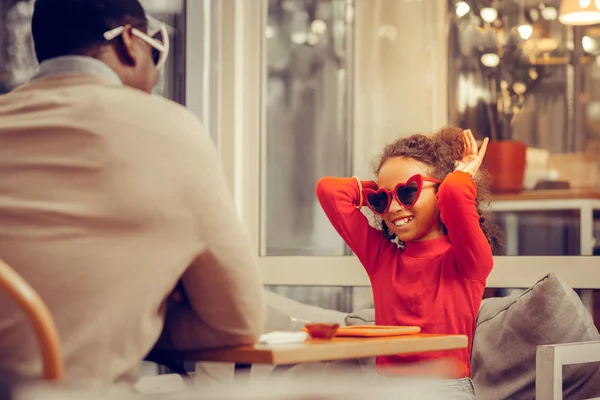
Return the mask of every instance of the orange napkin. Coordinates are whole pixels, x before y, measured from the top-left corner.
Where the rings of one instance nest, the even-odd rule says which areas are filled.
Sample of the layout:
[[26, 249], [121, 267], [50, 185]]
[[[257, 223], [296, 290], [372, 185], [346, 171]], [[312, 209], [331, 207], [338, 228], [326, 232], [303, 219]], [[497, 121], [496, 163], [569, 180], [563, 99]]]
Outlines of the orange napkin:
[[417, 326], [385, 326], [363, 325], [358, 325], [354, 326], [350, 326], [340, 327], [336, 333], [336, 337], [383, 337], [407, 335], [419, 333], [421, 329]]

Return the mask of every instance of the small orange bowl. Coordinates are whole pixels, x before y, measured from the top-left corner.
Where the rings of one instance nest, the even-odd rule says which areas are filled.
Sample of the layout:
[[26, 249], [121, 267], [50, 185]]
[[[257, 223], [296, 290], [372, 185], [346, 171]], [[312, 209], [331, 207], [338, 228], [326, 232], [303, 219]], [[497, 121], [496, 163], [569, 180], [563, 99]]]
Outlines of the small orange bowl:
[[336, 334], [339, 328], [339, 323], [306, 323], [304, 329], [309, 335], [313, 339], [332, 339]]

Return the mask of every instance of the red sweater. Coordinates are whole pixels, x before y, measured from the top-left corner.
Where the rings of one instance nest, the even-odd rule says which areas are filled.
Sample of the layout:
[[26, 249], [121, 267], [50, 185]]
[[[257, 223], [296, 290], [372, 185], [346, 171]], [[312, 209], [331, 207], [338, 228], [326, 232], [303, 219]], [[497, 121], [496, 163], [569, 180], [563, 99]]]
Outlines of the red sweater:
[[[400, 249], [386, 238], [381, 231], [370, 226], [366, 217], [356, 207], [359, 200], [359, 189], [356, 181], [351, 178], [322, 178], [317, 185], [317, 196], [327, 216], [337, 231], [357, 256], [366, 270], [371, 282], [374, 299], [376, 325], [401, 325], [420, 326], [423, 333], [464, 334], [469, 337], [469, 349], [417, 354], [412, 356], [395, 356], [377, 357], [378, 366], [450, 357], [458, 360], [463, 367], [463, 377], [470, 376], [470, 357], [472, 341], [476, 320], [487, 278], [493, 267], [493, 259], [490, 246], [480, 227], [475, 205], [476, 186], [470, 175], [460, 172], [448, 174], [438, 189], [437, 199], [441, 219], [448, 231], [448, 235], [434, 240], [407, 242], [405, 250]], [[363, 181], [363, 187], [376, 187], [373, 182]]]

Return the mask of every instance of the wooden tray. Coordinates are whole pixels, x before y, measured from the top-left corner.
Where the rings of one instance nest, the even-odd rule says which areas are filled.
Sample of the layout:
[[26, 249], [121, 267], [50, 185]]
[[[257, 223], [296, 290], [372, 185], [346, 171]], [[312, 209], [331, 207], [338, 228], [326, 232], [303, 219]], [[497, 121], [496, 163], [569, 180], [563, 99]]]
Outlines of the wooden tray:
[[335, 337], [382, 337], [395, 336], [408, 335], [420, 333], [421, 329], [417, 326], [384, 326], [362, 325], [357, 325], [355, 326], [348, 326], [340, 327], [336, 333]]

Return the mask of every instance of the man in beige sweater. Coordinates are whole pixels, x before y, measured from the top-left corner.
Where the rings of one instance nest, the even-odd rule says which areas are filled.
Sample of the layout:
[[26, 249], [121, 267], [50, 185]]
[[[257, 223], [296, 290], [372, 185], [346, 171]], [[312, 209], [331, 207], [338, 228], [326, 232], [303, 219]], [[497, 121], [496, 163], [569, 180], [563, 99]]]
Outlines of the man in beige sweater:
[[[262, 291], [255, 254], [239, 220], [213, 144], [200, 122], [187, 109], [150, 93], [169, 47], [163, 30], [148, 32], [145, 12], [137, 0], [37, 0], [32, 24], [36, 53], [41, 64], [39, 72], [29, 83], [0, 98], [0, 257], [17, 270], [42, 295], [56, 322], [61, 340], [67, 381], [93, 380], [106, 383], [136, 380], [141, 360], [155, 346], [182, 349], [228, 346], [255, 342], [265, 321]], [[0, 292], [0, 377], [11, 382], [41, 377], [41, 354], [27, 319], [5, 294]], [[179, 281], [183, 285], [187, 300], [168, 306], [167, 299]]]

